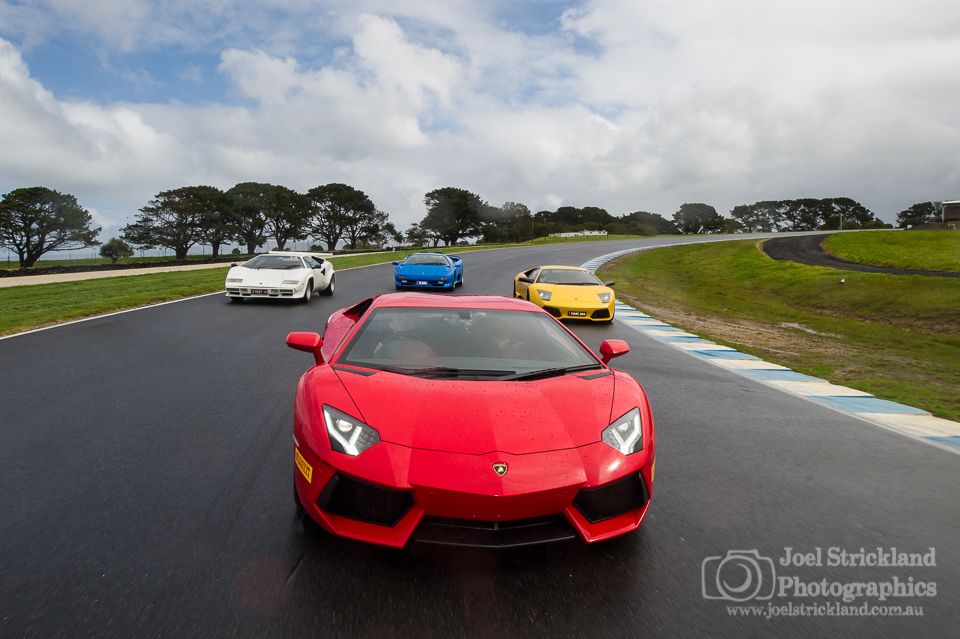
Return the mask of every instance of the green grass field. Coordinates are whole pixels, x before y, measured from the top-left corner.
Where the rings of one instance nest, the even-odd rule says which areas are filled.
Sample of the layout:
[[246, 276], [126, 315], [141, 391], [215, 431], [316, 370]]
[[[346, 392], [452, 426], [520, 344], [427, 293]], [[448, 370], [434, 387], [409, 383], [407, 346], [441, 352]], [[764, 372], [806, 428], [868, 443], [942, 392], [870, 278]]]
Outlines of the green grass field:
[[851, 233], [840, 233], [829, 236], [823, 245], [827, 252], [847, 260], [866, 264], [895, 267], [933, 270], [960, 271], [960, 232], [952, 230], [941, 230], [933, 231], [866, 231]]
[[197, 270], [111, 277], [71, 282], [41, 284], [0, 288], [0, 336], [44, 325], [85, 317], [222, 290], [228, 266]]
[[601, 268], [601, 279], [615, 279], [618, 294], [656, 317], [697, 334], [802, 372], [924, 409], [944, 418], [960, 420], [960, 327], [957, 322], [960, 305], [960, 279], [859, 273], [773, 261], [760, 251], [756, 239], [686, 246], [648, 251], [619, 259]]

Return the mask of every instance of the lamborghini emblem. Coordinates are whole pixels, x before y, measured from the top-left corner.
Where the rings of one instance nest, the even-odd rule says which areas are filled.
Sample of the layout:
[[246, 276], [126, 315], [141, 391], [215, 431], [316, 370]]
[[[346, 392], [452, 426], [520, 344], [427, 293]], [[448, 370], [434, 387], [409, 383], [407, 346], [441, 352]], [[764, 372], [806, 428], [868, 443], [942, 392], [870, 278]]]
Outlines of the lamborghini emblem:
[[508, 467], [506, 463], [501, 462], [493, 463], [493, 469], [498, 476], [503, 476], [507, 471]]

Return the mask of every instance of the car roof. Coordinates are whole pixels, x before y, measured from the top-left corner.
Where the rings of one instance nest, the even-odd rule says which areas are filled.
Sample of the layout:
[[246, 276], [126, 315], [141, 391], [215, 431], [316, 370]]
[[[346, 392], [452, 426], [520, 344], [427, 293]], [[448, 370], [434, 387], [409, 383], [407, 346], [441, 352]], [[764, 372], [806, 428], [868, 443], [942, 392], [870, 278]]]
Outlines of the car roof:
[[545, 312], [537, 306], [527, 301], [499, 295], [440, 295], [433, 293], [407, 292], [381, 294], [372, 298], [370, 308], [393, 307], [457, 308], [515, 310], [534, 312]]

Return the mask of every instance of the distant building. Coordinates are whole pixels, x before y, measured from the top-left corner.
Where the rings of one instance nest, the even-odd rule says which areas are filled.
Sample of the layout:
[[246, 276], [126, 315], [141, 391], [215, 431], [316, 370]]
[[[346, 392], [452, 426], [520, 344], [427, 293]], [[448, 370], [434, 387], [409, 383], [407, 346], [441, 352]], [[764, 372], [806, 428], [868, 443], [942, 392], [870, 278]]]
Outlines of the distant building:
[[550, 237], [568, 237], [591, 236], [602, 236], [607, 235], [607, 231], [592, 231], [582, 230], [584, 231], [574, 232], [558, 233], [550, 234]]
[[907, 228], [914, 230], [956, 230], [960, 229], [960, 200], [946, 201], [938, 203], [940, 208], [940, 221], [934, 215], [925, 224], [912, 225]]
[[955, 201], [944, 201], [942, 204], [942, 221], [946, 226], [946, 228], [952, 228], [956, 229], [960, 223], [960, 200]]

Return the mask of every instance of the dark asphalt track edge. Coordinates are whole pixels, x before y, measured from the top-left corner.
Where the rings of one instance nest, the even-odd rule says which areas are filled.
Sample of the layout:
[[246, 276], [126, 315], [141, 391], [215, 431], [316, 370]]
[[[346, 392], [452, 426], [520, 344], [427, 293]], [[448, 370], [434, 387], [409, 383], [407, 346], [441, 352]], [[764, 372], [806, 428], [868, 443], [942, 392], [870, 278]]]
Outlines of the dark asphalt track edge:
[[826, 235], [809, 235], [767, 239], [761, 243], [761, 250], [770, 258], [779, 261], [789, 261], [811, 266], [817, 266], [841, 270], [900, 275], [917, 275], [931, 277], [960, 277], [960, 272], [948, 271], [912, 269], [888, 267], [865, 264], [844, 260], [826, 252], [821, 243], [832, 234]]

